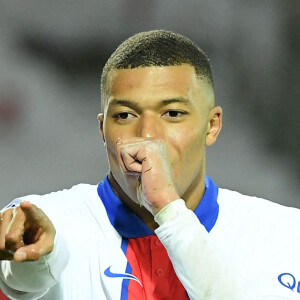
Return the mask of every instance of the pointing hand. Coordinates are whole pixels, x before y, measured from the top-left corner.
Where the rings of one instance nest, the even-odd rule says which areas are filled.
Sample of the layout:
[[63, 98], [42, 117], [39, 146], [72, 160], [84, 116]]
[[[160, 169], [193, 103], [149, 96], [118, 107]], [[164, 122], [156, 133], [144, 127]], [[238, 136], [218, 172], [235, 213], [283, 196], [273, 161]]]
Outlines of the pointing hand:
[[42, 256], [51, 252], [54, 244], [55, 230], [52, 223], [42, 210], [29, 202], [21, 202], [21, 204], [15, 208], [11, 208], [1, 212], [0, 225], [0, 260], [14, 260], [18, 262], [39, 260], [38, 259]]

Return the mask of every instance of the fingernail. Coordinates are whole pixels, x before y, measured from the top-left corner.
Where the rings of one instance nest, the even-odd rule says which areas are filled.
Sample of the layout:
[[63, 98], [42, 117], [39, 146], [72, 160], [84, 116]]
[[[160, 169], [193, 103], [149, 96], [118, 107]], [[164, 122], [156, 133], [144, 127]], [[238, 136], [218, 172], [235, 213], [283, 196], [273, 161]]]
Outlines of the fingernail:
[[20, 261], [22, 261], [26, 260], [27, 256], [28, 255], [24, 252], [16, 252], [14, 256], [15, 256], [15, 260]]

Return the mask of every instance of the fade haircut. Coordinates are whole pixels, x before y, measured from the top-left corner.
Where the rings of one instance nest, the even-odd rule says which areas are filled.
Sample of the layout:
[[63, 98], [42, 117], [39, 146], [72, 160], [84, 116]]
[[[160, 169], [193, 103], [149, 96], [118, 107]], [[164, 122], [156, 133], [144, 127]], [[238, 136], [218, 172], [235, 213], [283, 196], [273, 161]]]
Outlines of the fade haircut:
[[104, 110], [108, 88], [106, 85], [109, 71], [113, 69], [130, 69], [142, 67], [161, 66], [172, 66], [184, 64], [189, 64], [195, 68], [195, 72], [198, 77], [207, 80], [205, 81], [213, 87], [213, 80], [211, 66], [208, 58], [204, 52], [194, 43], [189, 39], [184, 36], [169, 31], [161, 30], [154, 30], [136, 34], [124, 41], [112, 54], [104, 66], [101, 78], [101, 102], [102, 110]]

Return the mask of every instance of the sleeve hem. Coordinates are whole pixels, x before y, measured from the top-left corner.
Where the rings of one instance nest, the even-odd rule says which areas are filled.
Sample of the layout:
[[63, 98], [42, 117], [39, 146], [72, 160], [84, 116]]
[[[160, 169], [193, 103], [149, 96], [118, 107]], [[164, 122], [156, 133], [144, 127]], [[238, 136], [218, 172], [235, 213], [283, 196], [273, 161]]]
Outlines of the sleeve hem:
[[155, 222], [159, 224], [159, 226], [160, 226], [169, 221], [173, 220], [181, 213], [186, 210], [188, 210], [183, 199], [178, 199], [174, 201], [173, 201], [166, 206], [157, 213], [154, 217]]

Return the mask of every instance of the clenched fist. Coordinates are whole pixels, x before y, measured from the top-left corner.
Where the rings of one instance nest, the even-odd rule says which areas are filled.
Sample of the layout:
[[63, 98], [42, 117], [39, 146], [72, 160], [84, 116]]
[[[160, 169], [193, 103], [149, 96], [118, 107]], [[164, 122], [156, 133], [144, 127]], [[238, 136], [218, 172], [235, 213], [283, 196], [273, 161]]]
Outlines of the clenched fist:
[[142, 203], [152, 214], [156, 214], [160, 210], [171, 202], [180, 198], [176, 190], [173, 178], [171, 165], [165, 143], [157, 139], [151, 138], [131, 138], [133, 139], [119, 140], [117, 146], [118, 158], [121, 169], [125, 174], [137, 176], [137, 194], [141, 189], [139, 197], [141, 197]]
[[55, 230], [52, 223], [42, 210], [29, 202], [23, 202], [18, 206], [1, 212], [0, 225], [0, 260], [14, 260], [18, 262], [39, 260], [38, 259], [42, 256], [51, 252], [54, 244]]

